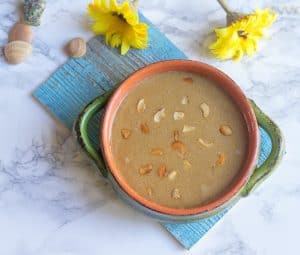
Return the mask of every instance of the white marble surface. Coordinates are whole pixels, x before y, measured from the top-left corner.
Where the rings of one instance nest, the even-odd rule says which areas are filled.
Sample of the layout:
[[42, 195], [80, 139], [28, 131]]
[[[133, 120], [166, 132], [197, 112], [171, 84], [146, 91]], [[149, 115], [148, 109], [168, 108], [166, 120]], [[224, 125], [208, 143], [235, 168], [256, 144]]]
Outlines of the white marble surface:
[[[17, 66], [8, 66], [0, 53], [0, 191], [0, 255], [43, 255], [54, 254], [58, 255], [129, 254], [202, 254], [242, 255], [263, 254], [271, 255], [288, 254], [299, 254], [300, 204], [300, 83], [300, 1], [251, 1], [251, 6], [244, 1], [229, 1], [238, 9], [250, 10], [255, 7], [272, 7], [280, 13], [280, 17], [271, 30], [271, 38], [261, 42], [259, 52], [251, 59], [245, 59], [239, 63], [215, 61], [207, 52], [207, 46], [213, 37], [211, 32], [214, 27], [224, 23], [224, 14], [215, 1], [141, 0], [141, 9], [173, 42], [193, 59], [201, 60], [221, 68], [240, 84], [247, 95], [252, 98], [281, 126], [286, 138], [287, 152], [282, 163], [276, 172], [250, 197], [239, 202], [217, 226], [212, 230], [189, 252], [180, 247], [166, 231], [157, 223], [143, 216], [124, 205], [104, 182], [96, 176], [95, 172], [77, 151], [68, 131], [51, 117], [31, 96], [33, 90], [67, 59], [62, 50], [64, 44], [70, 39], [76, 36], [82, 36], [87, 39], [91, 37], [91, 33], [87, 31], [87, 20], [85, 16], [87, 0], [50, 0], [48, 4], [42, 24], [35, 32], [33, 56], [24, 63]], [[0, 0], [0, 48], [7, 43], [7, 32], [18, 18], [17, 0]]]

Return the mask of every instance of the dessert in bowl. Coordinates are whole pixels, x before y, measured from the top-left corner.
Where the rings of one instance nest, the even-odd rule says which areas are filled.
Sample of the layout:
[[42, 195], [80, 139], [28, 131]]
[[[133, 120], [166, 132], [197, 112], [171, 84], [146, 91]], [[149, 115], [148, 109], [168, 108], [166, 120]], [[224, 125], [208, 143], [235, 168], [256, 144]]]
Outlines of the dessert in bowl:
[[[259, 148], [259, 134], [256, 116], [248, 100], [232, 79], [214, 67], [199, 62], [183, 60], [171, 60], [156, 63], [145, 67], [130, 75], [113, 93], [109, 92], [105, 95], [95, 100], [85, 108], [75, 125], [75, 130], [80, 143], [94, 161], [101, 172], [108, 177], [116, 191], [125, 201], [149, 215], [163, 221], [189, 221], [203, 218], [213, 215], [237, 201], [241, 194], [246, 194], [260, 179], [261, 175], [250, 178], [255, 169]], [[108, 100], [101, 123], [100, 136], [101, 155], [92, 147], [84, 130], [88, 119], [103, 106], [105, 100]], [[266, 175], [271, 171], [269, 167], [261, 171]], [[101, 163], [102, 157], [106, 165]]]

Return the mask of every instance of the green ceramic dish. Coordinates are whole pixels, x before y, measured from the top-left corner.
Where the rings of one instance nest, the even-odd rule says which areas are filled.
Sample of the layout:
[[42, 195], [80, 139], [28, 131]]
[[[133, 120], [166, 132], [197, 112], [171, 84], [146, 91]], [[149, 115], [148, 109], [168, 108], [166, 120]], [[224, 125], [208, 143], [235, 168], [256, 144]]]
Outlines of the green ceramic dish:
[[[83, 110], [75, 123], [73, 131], [78, 142], [85, 153], [96, 166], [100, 174], [109, 180], [115, 190], [122, 199], [132, 206], [148, 215], [161, 221], [174, 222], [185, 222], [197, 220], [210, 217], [225, 209], [230, 207], [240, 198], [246, 196], [253, 190], [266, 178], [270, 175], [280, 161], [284, 151], [284, 144], [283, 137], [280, 130], [274, 122], [269, 118], [257, 107], [253, 101], [247, 99], [241, 90], [233, 80], [225, 74], [216, 68], [200, 62], [184, 60], [168, 60], [149, 65], [139, 70], [128, 77], [115, 91], [111, 90], [95, 99], [88, 105]], [[231, 185], [229, 189], [213, 201], [205, 205], [200, 205], [194, 208], [170, 208], [159, 205], [142, 197], [133, 190], [127, 183], [114, 164], [114, 159], [111, 151], [110, 142], [110, 131], [114, 121], [114, 117], [120, 103], [131, 89], [138, 85], [140, 81], [150, 76], [159, 73], [169, 71], [185, 71], [197, 73], [213, 80], [234, 100], [237, 106], [243, 114], [247, 125], [249, 141], [248, 148], [248, 153], [243, 168], [235, 182]], [[260, 167], [255, 168], [257, 161], [259, 150], [259, 137], [258, 124], [270, 135], [272, 143], [271, 153], [264, 163]], [[101, 127], [100, 136], [100, 148], [94, 148], [90, 140], [88, 133], [88, 125], [92, 117], [98, 112], [105, 107], [105, 112]]]
[[110, 91], [105, 94], [100, 96], [95, 99], [83, 109], [81, 113], [78, 117], [74, 125], [73, 132], [80, 147], [95, 166], [101, 176], [108, 179], [111, 183], [114, 189], [124, 201], [146, 214], [161, 221], [172, 222], [186, 222], [200, 219], [210, 217], [226, 208], [230, 207], [240, 198], [248, 195], [272, 173], [280, 161], [284, 152], [284, 142], [282, 134], [277, 125], [267, 116], [262, 112], [252, 100], [249, 101], [255, 113], [259, 125], [266, 130], [270, 137], [272, 142], [272, 150], [267, 160], [260, 167], [255, 170], [249, 180], [240, 192], [228, 203], [213, 212], [208, 212], [201, 215], [193, 215], [182, 217], [181, 216], [165, 215], [149, 209], [138, 203], [126, 194], [120, 187], [114, 178], [110, 173], [106, 166], [99, 150], [93, 147], [93, 146], [88, 135], [87, 128], [90, 121], [95, 114], [105, 107], [105, 105], [113, 91]]

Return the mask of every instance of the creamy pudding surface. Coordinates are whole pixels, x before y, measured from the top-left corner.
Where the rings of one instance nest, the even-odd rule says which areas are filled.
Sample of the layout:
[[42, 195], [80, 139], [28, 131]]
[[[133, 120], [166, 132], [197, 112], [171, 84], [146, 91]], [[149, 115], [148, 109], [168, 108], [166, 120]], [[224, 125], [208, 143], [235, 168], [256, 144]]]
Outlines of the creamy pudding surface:
[[154, 75], [140, 82], [137, 87], [133, 88], [120, 104], [115, 117], [110, 140], [110, 144], [118, 170], [132, 189], [143, 197], [160, 205], [175, 208], [191, 208], [206, 204], [220, 196], [229, 187], [242, 168], [247, 152], [248, 139], [246, 122], [238, 108], [229, 95], [220, 87], [212, 81], [197, 74], [173, 71]]

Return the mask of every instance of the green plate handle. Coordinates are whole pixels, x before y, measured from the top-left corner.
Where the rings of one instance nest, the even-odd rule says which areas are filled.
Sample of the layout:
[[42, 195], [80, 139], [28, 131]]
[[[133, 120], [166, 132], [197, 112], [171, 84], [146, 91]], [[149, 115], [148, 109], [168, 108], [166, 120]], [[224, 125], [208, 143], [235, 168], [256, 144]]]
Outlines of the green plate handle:
[[105, 105], [114, 90], [111, 90], [96, 98], [89, 103], [82, 111], [79, 115], [74, 125], [73, 129], [73, 133], [77, 140], [80, 146], [88, 157], [96, 166], [98, 170], [103, 177], [107, 177], [108, 173], [102, 157], [100, 152], [93, 146], [90, 139], [88, 135], [88, 124], [93, 116], [101, 110]]
[[241, 193], [242, 196], [247, 196], [274, 171], [278, 164], [280, 162], [285, 151], [285, 147], [284, 138], [281, 131], [277, 125], [266, 115], [260, 110], [253, 100], [248, 100], [253, 109], [255, 113], [258, 123], [269, 135], [271, 139], [272, 145], [271, 153], [265, 161], [261, 166], [255, 169], [252, 175], [247, 183], [244, 187]]
[[[272, 143], [272, 149], [270, 155], [262, 165], [256, 169], [241, 192], [241, 196], [247, 196], [252, 191], [264, 180], [272, 173], [280, 161], [284, 153], [285, 149], [283, 136], [280, 129], [278, 127], [271, 119], [262, 112], [252, 100], [249, 100], [257, 118], [258, 123], [270, 136]], [[114, 90], [111, 90], [96, 98], [85, 107], [79, 115], [74, 125], [73, 130], [75, 136], [79, 144], [86, 154], [95, 164], [102, 176], [107, 177], [108, 173], [103, 160], [101, 154], [97, 149], [93, 147], [87, 132], [88, 124], [92, 117], [103, 108]]]

